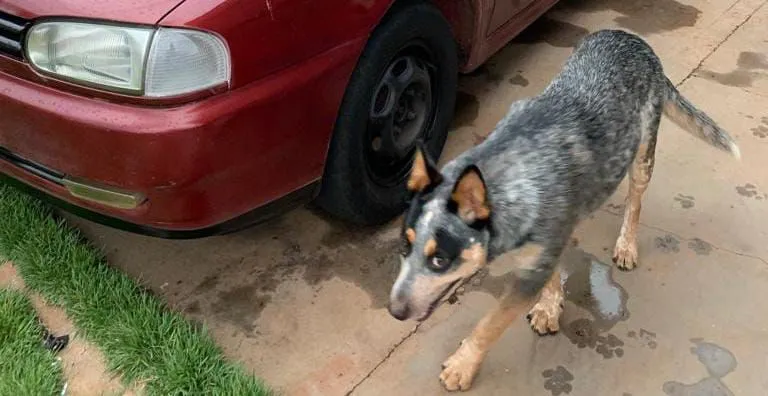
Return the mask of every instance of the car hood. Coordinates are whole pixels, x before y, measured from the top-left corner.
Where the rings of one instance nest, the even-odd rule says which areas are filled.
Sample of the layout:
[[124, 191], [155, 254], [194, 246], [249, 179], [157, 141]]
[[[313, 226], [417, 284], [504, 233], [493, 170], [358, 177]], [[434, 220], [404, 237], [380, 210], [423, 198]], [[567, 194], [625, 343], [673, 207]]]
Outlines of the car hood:
[[126, 1], [90, 0], [0, 0], [0, 11], [28, 19], [51, 16], [61, 16], [81, 18], [100, 19], [143, 24], [155, 24], [165, 15], [186, 0], [130, 0]]

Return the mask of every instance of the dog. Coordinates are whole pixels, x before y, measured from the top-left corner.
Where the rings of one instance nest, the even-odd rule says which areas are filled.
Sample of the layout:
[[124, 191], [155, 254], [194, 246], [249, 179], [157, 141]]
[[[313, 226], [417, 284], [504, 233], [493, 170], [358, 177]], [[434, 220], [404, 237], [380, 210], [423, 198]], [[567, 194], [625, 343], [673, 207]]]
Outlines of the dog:
[[649, 45], [637, 35], [618, 30], [602, 30], [583, 37], [560, 72], [540, 95], [514, 102], [486, 140], [455, 158], [439, 170], [422, 146], [417, 149], [406, 185], [412, 195], [404, 220], [402, 232], [406, 250], [401, 257], [401, 268], [390, 294], [389, 313], [398, 320], [426, 320], [442, 300], [491, 261], [503, 255], [512, 258], [517, 265], [509, 274], [508, 290], [499, 298], [498, 306], [485, 316], [444, 365], [439, 379], [448, 391], [469, 389], [488, 350], [516, 317], [526, 311], [533, 330], [542, 335], [558, 331], [564, 297], [557, 263], [578, 221], [602, 206], [629, 174], [629, 190], [621, 228], [612, 259], [620, 270], [631, 270], [638, 264], [637, 232], [642, 196], [648, 185], [653, 171], [658, 128], [663, 114], [700, 139], [739, 158], [739, 149], [735, 141], [708, 116], [693, 106], [664, 74], [660, 60]]

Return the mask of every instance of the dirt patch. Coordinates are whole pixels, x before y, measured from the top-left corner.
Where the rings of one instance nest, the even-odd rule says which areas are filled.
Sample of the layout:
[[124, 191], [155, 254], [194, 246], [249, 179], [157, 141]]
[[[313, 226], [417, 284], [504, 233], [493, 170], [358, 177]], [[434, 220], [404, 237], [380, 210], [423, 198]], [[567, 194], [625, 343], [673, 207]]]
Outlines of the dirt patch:
[[120, 383], [119, 378], [109, 374], [106, 368], [104, 356], [97, 347], [77, 336], [77, 331], [73, 324], [67, 317], [63, 310], [48, 304], [38, 295], [26, 289], [23, 281], [11, 263], [0, 264], [0, 287], [6, 287], [24, 291], [28, 294], [43, 325], [51, 333], [55, 335], [69, 334], [70, 338], [67, 346], [57, 354], [60, 360], [66, 383], [66, 394], [71, 396], [103, 394], [132, 396], [137, 394], [134, 390], [128, 389]]

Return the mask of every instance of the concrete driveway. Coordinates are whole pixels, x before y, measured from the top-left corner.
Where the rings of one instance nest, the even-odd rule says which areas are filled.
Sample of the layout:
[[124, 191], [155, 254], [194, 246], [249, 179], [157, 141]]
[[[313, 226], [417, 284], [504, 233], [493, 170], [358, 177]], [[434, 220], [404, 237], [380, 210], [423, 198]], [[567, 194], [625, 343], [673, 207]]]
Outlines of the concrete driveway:
[[[661, 127], [655, 174], [644, 201], [640, 239], [640, 266], [630, 274], [617, 271], [608, 264], [619, 226], [625, 187], [578, 230], [563, 263], [571, 269], [566, 285], [568, 300], [558, 336], [536, 337], [523, 319], [514, 324], [488, 357], [469, 395], [763, 395], [768, 387], [768, 265], [768, 7], [765, 0], [583, 0], [565, 0], [473, 75], [462, 78], [458, 114], [443, 160], [450, 158], [485, 138], [513, 100], [540, 92], [563, 63], [580, 36], [600, 28], [619, 27], [641, 33], [659, 53], [668, 74], [684, 94], [737, 138], [744, 158], [740, 163], [701, 143], [665, 120]], [[493, 303], [494, 276], [468, 289], [457, 304], [442, 307], [430, 320], [418, 326], [393, 320], [384, 309], [397, 264], [393, 251], [398, 244], [398, 224], [373, 230], [348, 227], [311, 210], [300, 209], [261, 226], [233, 235], [194, 241], [169, 241], [140, 237], [77, 220], [76, 224], [98, 245], [104, 248], [110, 261], [160, 294], [174, 307], [210, 327], [225, 352], [289, 395], [433, 395], [443, 393], [437, 379], [441, 364]]]

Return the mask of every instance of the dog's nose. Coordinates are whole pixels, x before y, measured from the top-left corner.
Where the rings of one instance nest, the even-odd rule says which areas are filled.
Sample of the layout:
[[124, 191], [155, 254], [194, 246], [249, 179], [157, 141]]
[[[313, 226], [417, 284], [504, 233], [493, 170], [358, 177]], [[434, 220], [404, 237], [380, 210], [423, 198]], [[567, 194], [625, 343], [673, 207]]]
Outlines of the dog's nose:
[[410, 310], [408, 304], [394, 304], [390, 303], [388, 309], [390, 314], [395, 318], [401, 321], [408, 319], [410, 315]]

